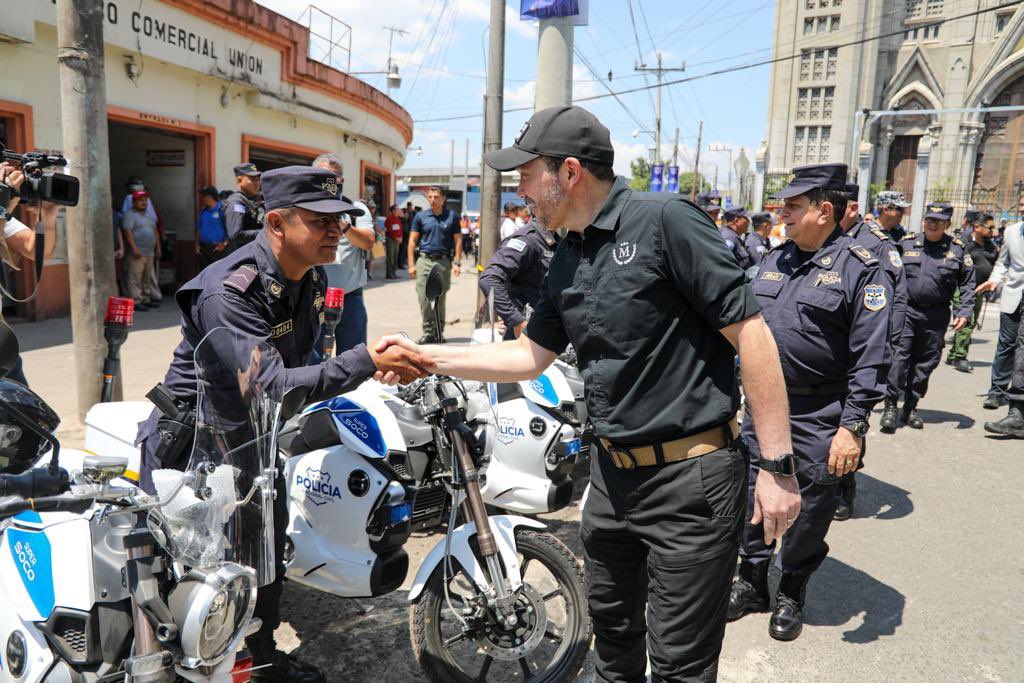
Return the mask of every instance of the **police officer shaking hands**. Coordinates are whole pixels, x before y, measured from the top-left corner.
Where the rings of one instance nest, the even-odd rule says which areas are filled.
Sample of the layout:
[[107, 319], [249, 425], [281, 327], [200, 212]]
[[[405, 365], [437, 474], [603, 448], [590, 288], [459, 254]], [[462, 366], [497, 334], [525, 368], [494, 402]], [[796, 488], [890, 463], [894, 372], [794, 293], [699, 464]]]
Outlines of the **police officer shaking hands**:
[[[361, 215], [361, 210], [340, 199], [333, 171], [292, 165], [262, 174], [265, 197], [265, 224], [253, 241], [208, 267], [180, 289], [175, 297], [182, 312], [182, 341], [176, 349], [163, 384], [155, 388], [177, 406], [179, 415], [165, 415], [157, 411], [140, 426], [139, 439], [142, 449], [142, 487], [152, 493], [152, 470], [185, 467], [191, 450], [192, 431], [179, 429], [189, 411], [195, 410], [196, 394], [195, 348], [209, 331], [223, 326], [275, 347], [284, 363], [282, 386], [306, 388], [312, 401], [346, 392], [371, 377], [391, 384], [423, 376], [416, 353], [395, 345], [379, 352], [361, 344], [318, 365], [305, 365], [321, 327], [326, 278], [321, 264], [332, 262], [342, 233], [341, 214]], [[276, 650], [273, 633], [280, 621], [278, 608], [285, 568], [280, 564], [276, 581], [259, 589], [255, 614], [263, 620], [261, 629], [246, 640], [258, 668], [252, 673], [255, 681], [310, 683], [324, 680], [321, 671]], [[277, 477], [274, 515], [276, 556], [282, 559], [287, 522], [286, 492], [282, 476]], [[248, 367], [250, 347], [217, 350], [236, 357], [223, 359], [225, 366]]]
[[495, 169], [520, 171], [519, 192], [542, 227], [568, 230], [555, 251], [541, 297], [522, 337], [492, 345], [419, 347], [400, 335], [382, 341], [420, 352], [438, 373], [489, 381], [515, 381], [535, 378], [572, 342], [585, 382], [585, 396], [600, 448], [591, 463], [591, 487], [583, 509], [581, 531], [585, 554], [589, 607], [595, 634], [595, 664], [599, 681], [643, 681], [649, 653], [654, 680], [715, 681], [730, 588], [745, 516], [747, 461], [737, 437], [735, 417], [739, 401], [734, 365], [738, 350], [749, 407], [763, 458], [753, 489], [752, 514], [767, 543], [775, 542], [798, 517], [801, 502], [793, 471], [786, 396], [776, 346], [744, 275], [706, 214], [676, 193], [636, 193], [612, 171], [614, 155], [608, 130], [592, 114], [578, 107], [555, 107], [536, 112], [519, 133], [513, 146], [485, 154], [484, 161]]

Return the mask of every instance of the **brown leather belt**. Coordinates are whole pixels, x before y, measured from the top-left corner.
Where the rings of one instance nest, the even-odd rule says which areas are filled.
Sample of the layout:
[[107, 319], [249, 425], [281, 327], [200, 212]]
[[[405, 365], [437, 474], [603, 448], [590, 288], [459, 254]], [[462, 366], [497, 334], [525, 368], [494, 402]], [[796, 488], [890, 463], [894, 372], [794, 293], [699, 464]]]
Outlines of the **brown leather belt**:
[[728, 446], [735, 440], [738, 434], [738, 421], [734, 419], [729, 422], [702, 432], [675, 440], [646, 446], [628, 447], [616, 445], [604, 438], [599, 439], [600, 444], [609, 455], [613, 464], [620, 469], [631, 469], [671, 463], [699, 457]]

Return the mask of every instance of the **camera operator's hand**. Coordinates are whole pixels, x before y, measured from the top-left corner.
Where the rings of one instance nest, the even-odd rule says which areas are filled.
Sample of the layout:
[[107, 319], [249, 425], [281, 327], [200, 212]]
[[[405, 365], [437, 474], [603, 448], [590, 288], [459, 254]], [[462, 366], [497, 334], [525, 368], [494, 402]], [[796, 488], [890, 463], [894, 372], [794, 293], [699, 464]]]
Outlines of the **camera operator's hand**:
[[14, 210], [18, 204], [20, 200], [18, 193], [25, 178], [24, 173], [19, 169], [6, 162], [0, 163], [0, 183], [12, 189], [13, 197], [9, 200], [6, 211], [10, 212]]

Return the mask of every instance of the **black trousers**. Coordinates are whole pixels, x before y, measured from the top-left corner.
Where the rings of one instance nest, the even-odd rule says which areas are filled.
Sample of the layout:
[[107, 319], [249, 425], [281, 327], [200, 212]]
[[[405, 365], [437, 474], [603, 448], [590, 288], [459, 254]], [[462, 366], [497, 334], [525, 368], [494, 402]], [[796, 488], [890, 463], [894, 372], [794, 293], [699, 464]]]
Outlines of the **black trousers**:
[[902, 394], [905, 404], [915, 407], [926, 394], [931, 373], [938, 367], [945, 342], [944, 338], [950, 319], [950, 310], [945, 308], [915, 309], [909, 301], [899, 346], [895, 348], [888, 378], [886, 400], [897, 403]]
[[581, 533], [584, 549], [589, 611], [594, 626], [596, 671], [598, 681], [644, 682], [648, 649], [654, 681], [715, 681], [724, 632], [727, 604], [745, 512], [746, 460], [738, 444], [704, 456], [671, 464], [628, 471], [616, 469], [602, 448], [591, 462], [591, 488], [582, 517]]

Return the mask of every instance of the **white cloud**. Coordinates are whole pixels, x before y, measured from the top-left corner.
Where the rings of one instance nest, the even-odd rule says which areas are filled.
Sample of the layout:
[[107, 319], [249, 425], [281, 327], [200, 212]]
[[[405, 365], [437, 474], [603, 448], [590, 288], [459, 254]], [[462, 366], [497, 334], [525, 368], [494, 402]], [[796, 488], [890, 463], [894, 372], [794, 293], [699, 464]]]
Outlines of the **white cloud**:
[[534, 106], [536, 90], [536, 82], [531, 80], [512, 87], [507, 83], [504, 92], [504, 104], [505, 108], [514, 108], [524, 106]]
[[614, 169], [617, 175], [622, 175], [627, 177], [631, 176], [630, 163], [637, 158], [649, 158], [649, 151], [646, 145], [641, 142], [624, 142], [613, 138], [612, 143], [615, 155]]

